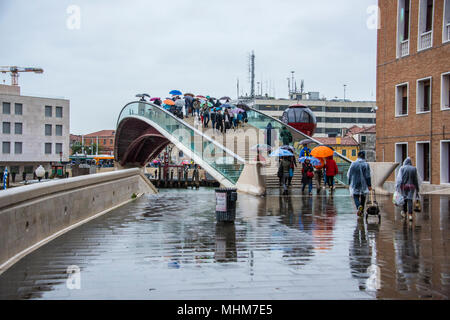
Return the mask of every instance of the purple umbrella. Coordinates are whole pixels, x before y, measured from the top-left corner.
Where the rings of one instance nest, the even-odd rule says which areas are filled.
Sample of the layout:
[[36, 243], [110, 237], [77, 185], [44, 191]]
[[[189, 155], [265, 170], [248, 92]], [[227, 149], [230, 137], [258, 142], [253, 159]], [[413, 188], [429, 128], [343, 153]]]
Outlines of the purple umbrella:
[[162, 99], [158, 97], [154, 97], [149, 100], [151, 101], [160, 100]]
[[235, 108], [230, 111], [233, 113], [239, 114], [237, 113], [241, 112], [244, 112], [244, 110], [239, 108]]

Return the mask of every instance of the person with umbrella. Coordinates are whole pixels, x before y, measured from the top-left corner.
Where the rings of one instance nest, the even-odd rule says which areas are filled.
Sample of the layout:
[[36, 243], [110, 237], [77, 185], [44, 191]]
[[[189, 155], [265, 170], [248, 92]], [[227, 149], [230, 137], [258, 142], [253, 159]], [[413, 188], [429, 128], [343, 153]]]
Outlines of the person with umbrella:
[[307, 158], [306, 158], [302, 165], [302, 193], [304, 193], [306, 185], [308, 185], [309, 189], [309, 194], [311, 197], [312, 193], [312, 183], [314, 175], [314, 169], [309, 159]]
[[219, 108], [216, 112], [216, 129], [221, 132], [223, 133], [223, 117], [222, 113], [220, 109]]
[[357, 210], [357, 214], [360, 218], [363, 215], [366, 198], [369, 191], [372, 190], [371, 183], [371, 175], [370, 168], [369, 164], [365, 161], [365, 152], [361, 150], [358, 154], [358, 159], [351, 164], [347, 174], [350, 192], [353, 197]]
[[289, 145], [292, 141], [292, 135], [289, 130], [288, 130], [286, 126], [283, 126], [280, 134], [281, 140], [282, 138], [283, 145]]
[[283, 190], [283, 195], [287, 195], [288, 193], [288, 188], [289, 172], [291, 164], [291, 161], [287, 158], [289, 157], [281, 157], [280, 169], [281, 177], [282, 182], [284, 191]]
[[330, 192], [334, 191], [334, 178], [338, 173], [339, 172], [338, 167], [332, 156], [330, 156], [326, 158], [325, 170], [326, 178], [326, 182], [330, 188]]

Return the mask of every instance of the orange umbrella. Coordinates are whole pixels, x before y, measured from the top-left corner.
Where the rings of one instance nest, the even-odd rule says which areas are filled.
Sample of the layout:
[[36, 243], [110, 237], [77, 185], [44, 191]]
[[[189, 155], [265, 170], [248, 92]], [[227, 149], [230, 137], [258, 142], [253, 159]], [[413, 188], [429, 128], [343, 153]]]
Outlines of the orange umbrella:
[[313, 166], [317, 169], [321, 169], [324, 168], [325, 165], [324, 160], [323, 158], [318, 158], [320, 161], [320, 165]]
[[172, 105], [170, 106], [175, 105], [175, 102], [173, 100], [167, 99], [162, 102], [167, 105]]
[[311, 152], [311, 155], [317, 158], [325, 158], [333, 155], [334, 153], [334, 152], [331, 148], [324, 146], [317, 146], [319, 147], [315, 147]]

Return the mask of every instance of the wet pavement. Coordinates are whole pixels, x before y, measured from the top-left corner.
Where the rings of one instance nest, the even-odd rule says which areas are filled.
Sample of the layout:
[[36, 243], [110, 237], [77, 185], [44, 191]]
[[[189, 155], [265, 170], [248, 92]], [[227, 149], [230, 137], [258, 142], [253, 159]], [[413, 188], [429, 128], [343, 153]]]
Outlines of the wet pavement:
[[163, 190], [159, 195], [148, 195], [85, 224], [63, 235], [25, 257], [0, 276], [0, 299], [450, 299], [450, 197], [432, 196], [424, 198], [424, 211], [416, 215], [413, 223], [405, 222], [389, 197], [378, 197], [382, 210], [381, 224], [375, 219], [358, 219], [347, 190], [337, 190], [334, 196], [303, 196], [295, 191], [293, 196], [268, 195], [265, 199], [238, 194], [236, 223], [229, 225], [215, 224], [215, 189], [202, 188], [198, 190]]

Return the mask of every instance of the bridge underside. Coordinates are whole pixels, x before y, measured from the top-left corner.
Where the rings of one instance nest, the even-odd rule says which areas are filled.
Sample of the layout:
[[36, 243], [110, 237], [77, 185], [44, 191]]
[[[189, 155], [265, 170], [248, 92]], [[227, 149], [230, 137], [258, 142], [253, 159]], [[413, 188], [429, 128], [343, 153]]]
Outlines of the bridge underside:
[[115, 159], [122, 167], [141, 167], [155, 158], [163, 151], [165, 147], [171, 143], [168, 139], [164, 136], [148, 123], [136, 118], [127, 118], [122, 120], [116, 131], [115, 140]]

